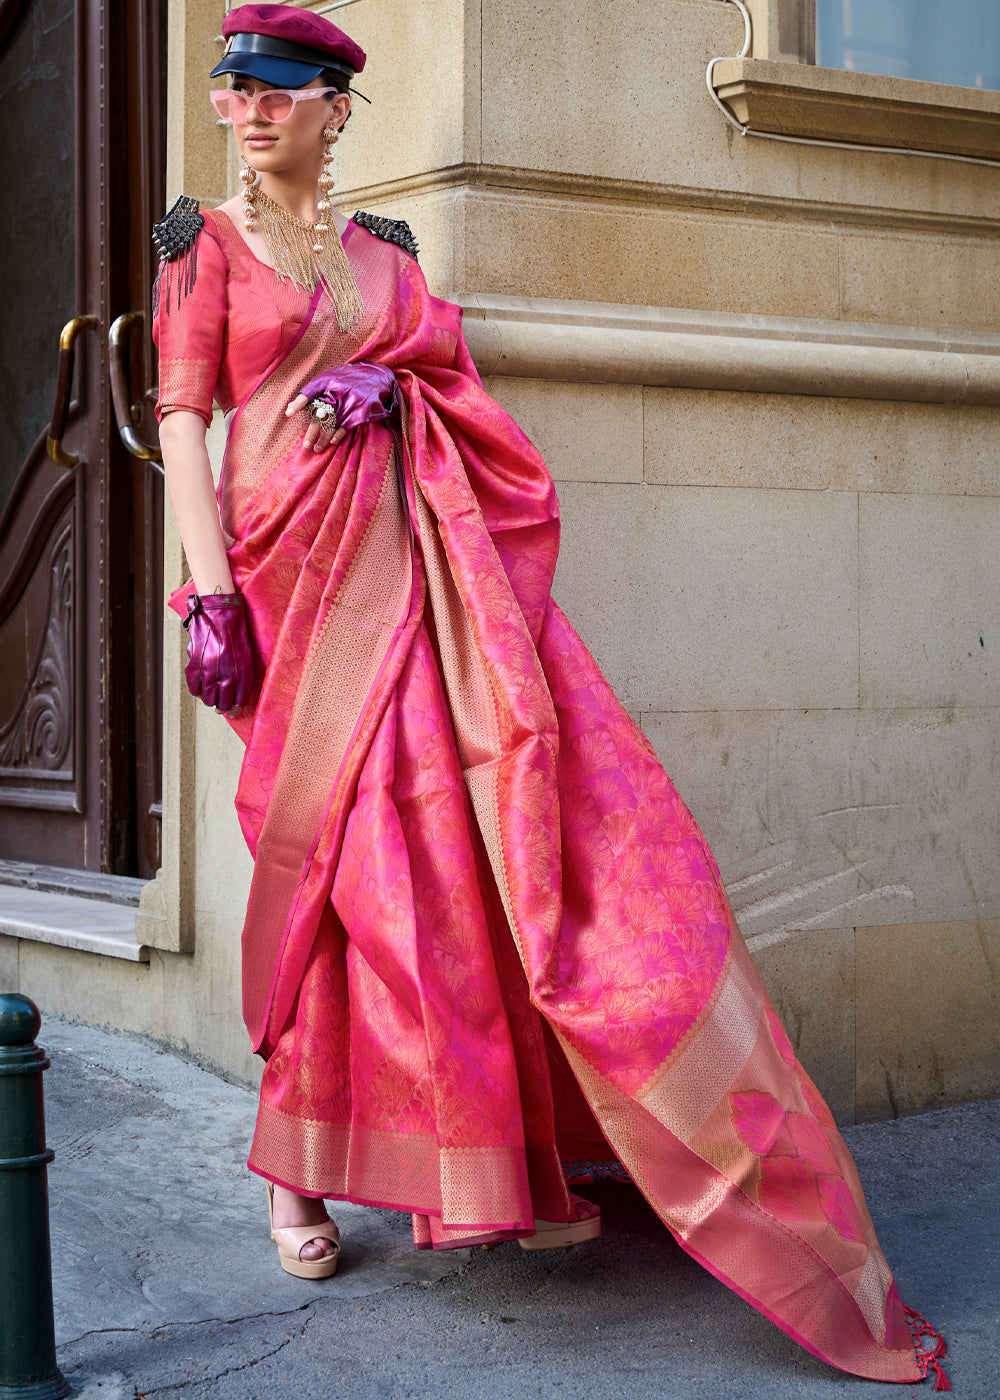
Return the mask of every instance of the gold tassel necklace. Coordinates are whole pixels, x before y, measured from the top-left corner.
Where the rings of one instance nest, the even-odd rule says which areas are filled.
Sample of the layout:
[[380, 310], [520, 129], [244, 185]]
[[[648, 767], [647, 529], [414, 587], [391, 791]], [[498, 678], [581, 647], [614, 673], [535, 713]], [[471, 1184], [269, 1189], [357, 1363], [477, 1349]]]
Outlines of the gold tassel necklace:
[[[319, 219], [315, 222], [300, 219], [270, 198], [256, 183], [256, 174], [248, 167], [240, 174], [244, 184], [244, 213], [248, 230], [256, 223], [267, 247], [272, 265], [281, 280], [290, 280], [312, 293], [321, 285], [336, 311], [340, 331], [351, 331], [363, 317], [364, 304], [338, 230], [333, 220], [329, 194], [334, 179], [325, 167], [319, 182]], [[337, 133], [330, 127], [324, 134], [324, 167], [330, 162]]]

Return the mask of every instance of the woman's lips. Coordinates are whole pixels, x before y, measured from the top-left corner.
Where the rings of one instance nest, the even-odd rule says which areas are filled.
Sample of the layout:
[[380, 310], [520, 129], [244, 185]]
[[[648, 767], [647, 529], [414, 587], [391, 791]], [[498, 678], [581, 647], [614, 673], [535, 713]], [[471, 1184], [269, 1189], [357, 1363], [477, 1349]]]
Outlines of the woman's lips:
[[263, 149], [275, 144], [278, 138], [274, 137], [257, 134], [245, 136], [245, 144], [258, 149]]

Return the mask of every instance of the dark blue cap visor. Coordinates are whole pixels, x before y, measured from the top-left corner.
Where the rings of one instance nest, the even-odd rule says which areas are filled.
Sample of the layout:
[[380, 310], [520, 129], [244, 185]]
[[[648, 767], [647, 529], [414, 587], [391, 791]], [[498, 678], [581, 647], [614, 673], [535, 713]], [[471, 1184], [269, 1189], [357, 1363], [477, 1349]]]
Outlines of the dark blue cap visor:
[[254, 78], [271, 86], [286, 89], [296, 89], [306, 85], [323, 72], [323, 67], [258, 53], [244, 52], [231, 52], [212, 70], [210, 76], [214, 78], [227, 74], [237, 74]]

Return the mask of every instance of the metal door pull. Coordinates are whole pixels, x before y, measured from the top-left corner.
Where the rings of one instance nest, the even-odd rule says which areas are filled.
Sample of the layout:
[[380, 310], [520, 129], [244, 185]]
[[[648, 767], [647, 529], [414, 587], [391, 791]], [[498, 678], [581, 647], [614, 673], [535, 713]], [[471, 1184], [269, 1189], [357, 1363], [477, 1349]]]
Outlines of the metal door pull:
[[91, 315], [76, 316], [65, 325], [60, 335], [55, 399], [46, 446], [49, 457], [58, 465], [66, 469], [72, 469], [78, 462], [78, 454], [66, 451], [62, 444], [70, 409], [74, 374], [75, 342], [81, 332], [98, 328], [98, 317]]
[[112, 324], [109, 334], [111, 388], [116, 421], [123, 444], [132, 455], [151, 464], [162, 474], [162, 454], [159, 446], [142, 441], [134, 429], [142, 418], [142, 402], [130, 402], [128, 365], [126, 359], [129, 327], [145, 322], [145, 313], [140, 310], [133, 310], [118, 317]]

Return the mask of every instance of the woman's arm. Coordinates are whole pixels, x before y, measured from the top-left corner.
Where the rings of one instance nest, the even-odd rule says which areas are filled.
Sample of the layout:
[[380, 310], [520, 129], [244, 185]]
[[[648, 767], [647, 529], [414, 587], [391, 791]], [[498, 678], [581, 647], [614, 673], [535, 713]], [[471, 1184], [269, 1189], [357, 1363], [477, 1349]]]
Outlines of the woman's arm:
[[208, 595], [219, 591], [228, 595], [235, 591], [226, 552], [212, 473], [205, 441], [206, 424], [198, 414], [183, 409], [165, 413], [160, 426], [160, 442], [166, 479], [181, 538], [198, 595]]

